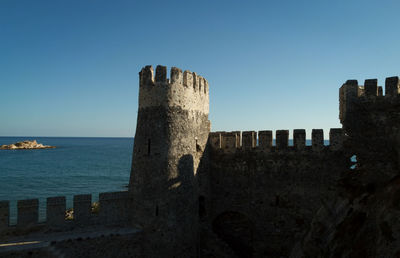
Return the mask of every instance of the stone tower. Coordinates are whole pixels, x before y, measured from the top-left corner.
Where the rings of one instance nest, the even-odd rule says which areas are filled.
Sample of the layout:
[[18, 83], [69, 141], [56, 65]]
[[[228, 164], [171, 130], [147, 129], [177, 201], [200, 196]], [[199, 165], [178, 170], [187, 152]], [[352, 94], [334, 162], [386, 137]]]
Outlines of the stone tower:
[[172, 66], [169, 80], [167, 76], [167, 68], [163, 66], [157, 66], [154, 78], [152, 66], [145, 66], [140, 73], [139, 106], [133, 154], [129, 189], [133, 198], [133, 209], [134, 223], [139, 223], [151, 240], [147, 244], [146, 252], [155, 257], [191, 257], [196, 256], [198, 241], [198, 186], [197, 173], [206, 145], [210, 128], [210, 123], [208, 119], [209, 109], [209, 92], [208, 83], [203, 77], [189, 71], [183, 71]]
[[[374, 184], [391, 178], [399, 173], [400, 165], [400, 94], [400, 80], [398, 76], [385, 78], [385, 94], [383, 94], [383, 87], [378, 85], [378, 79], [366, 79], [364, 85], [359, 85], [357, 80], [348, 80], [340, 89], [340, 113], [339, 117], [346, 135], [346, 149], [356, 155], [357, 159], [357, 165], [360, 169], [367, 168], [366, 171], [372, 173], [371, 178], [374, 178]], [[379, 172], [379, 178], [375, 178], [375, 174]]]

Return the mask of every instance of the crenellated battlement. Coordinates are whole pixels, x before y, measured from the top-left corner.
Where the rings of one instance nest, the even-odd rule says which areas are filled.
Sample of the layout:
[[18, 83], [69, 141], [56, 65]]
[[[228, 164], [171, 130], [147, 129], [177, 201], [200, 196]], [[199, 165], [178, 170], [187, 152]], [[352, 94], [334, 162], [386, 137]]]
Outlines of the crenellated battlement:
[[170, 78], [167, 77], [167, 67], [159, 65], [156, 68], [155, 74], [152, 66], [146, 66], [140, 71], [139, 76], [140, 85], [139, 94], [139, 109], [143, 108], [160, 106], [167, 107], [179, 107], [186, 110], [197, 111], [207, 114], [209, 113], [209, 88], [207, 80], [193, 72], [187, 70], [183, 72], [180, 68], [172, 67], [170, 71]]
[[318, 152], [323, 150], [338, 151], [342, 149], [344, 136], [342, 128], [331, 128], [329, 134], [329, 145], [324, 145], [324, 135], [322, 129], [313, 129], [312, 132], [311, 146], [306, 146], [306, 131], [303, 129], [297, 129], [293, 130], [293, 145], [289, 145], [289, 130], [277, 130], [275, 134], [275, 147], [273, 143], [272, 131], [259, 131], [258, 133], [255, 131], [245, 131], [241, 133], [240, 131], [228, 132], [211, 132], [209, 135], [209, 143], [213, 150], [218, 150], [228, 153], [232, 153], [238, 151], [246, 151], [251, 150], [269, 152], [294, 151], [314, 151]]
[[348, 80], [340, 87], [339, 94], [340, 110], [339, 117], [342, 123], [348, 118], [349, 118], [356, 108], [358, 106], [364, 104], [371, 105], [372, 103], [376, 103], [388, 105], [396, 103], [399, 97], [400, 91], [400, 84], [399, 77], [395, 76], [386, 78], [385, 83], [385, 94], [383, 94], [383, 87], [378, 85], [378, 79], [369, 79], [365, 80], [364, 85], [359, 85], [357, 80]]
[[[17, 200], [17, 218], [16, 227], [29, 227], [39, 225], [60, 229], [68, 226], [72, 227], [77, 226], [81, 227], [99, 224], [104, 225], [123, 225], [127, 224], [129, 220], [130, 198], [126, 190], [121, 192], [108, 192], [99, 194], [99, 209], [98, 213], [92, 212], [92, 195], [88, 194], [75, 195], [73, 198], [73, 219], [66, 219], [66, 196], [50, 197], [46, 199], [46, 218], [45, 222], [39, 222], [39, 199]], [[10, 227], [14, 227], [14, 225], [10, 225], [10, 209], [11, 211], [10, 201], [0, 201], [0, 232]]]

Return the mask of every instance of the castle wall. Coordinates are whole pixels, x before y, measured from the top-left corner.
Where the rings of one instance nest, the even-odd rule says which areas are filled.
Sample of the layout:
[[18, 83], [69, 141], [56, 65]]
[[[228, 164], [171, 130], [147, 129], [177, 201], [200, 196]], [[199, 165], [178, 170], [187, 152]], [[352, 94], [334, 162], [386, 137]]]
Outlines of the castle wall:
[[101, 221], [107, 225], [124, 225], [129, 224], [130, 220], [129, 213], [131, 204], [127, 201], [130, 200], [129, 195], [127, 191], [122, 192], [113, 192], [101, 193], [99, 196], [100, 213], [99, 214], [100, 221]]
[[17, 202], [18, 214], [18, 223], [17, 221], [18, 226], [27, 226], [38, 223], [38, 206], [39, 204], [38, 199], [30, 199], [28, 200], [20, 200]]
[[63, 227], [65, 223], [66, 200], [66, 199], [63, 195], [59, 197], [51, 197], [47, 198], [47, 207], [46, 212], [47, 224], [48, 224], [52, 227]]
[[[374, 180], [376, 185], [380, 181], [384, 181], [396, 175], [399, 168], [400, 160], [400, 130], [399, 125], [400, 121], [399, 108], [400, 98], [399, 94], [400, 90], [400, 81], [398, 77], [390, 77], [385, 79], [385, 95], [382, 94], [382, 87], [378, 85], [378, 80], [374, 79], [365, 80], [364, 85], [358, 85], [357, 80], [349, 80], [344, 83], [340, 89], [340, 117], [343, 128], [346, 132], [348, 136], [346, 141], [349, 148], [357, 157], [357, 165], [359, 168], [366, 167], [370, 171], [380, 171], [380, 179]], [[374, 178], [373, 174], [367, 178]]]
[[74, 220], [79, 224], [85, 225], [89, 224], [91, 216], [91, 212], [92, 196], [89, 194], [83, 194], [79, 195], [75, 195], [73, 198], [74, 216]]
[[131, 202], [131, 198], [126, 190], [121, 192], [108, 192], [99, 194], [99, 209], [98, 213], [93, 213], [91, 209], [92, 205], [92, 196], [89, 194], [73, 196], [73, 204], [74, 214], [72, 220], [66, 220], [66, 199], [64, 196], [52, 197], [47, 198], [46, 205], [46, 221], [42, 222], [38, 221], [39, 207], [39, 199], [21, 200], [17, 201], [17, 225], [9, 225], [10, 209], [9, 201], [0, 201], [0, 236], [8, 231], [20, 228], [29, 231], [29, 228], [39, 226], [44, 228], [48, 228], [62, 230], [77, 227], [83, 227], [95, 225], [115, 226], [131, 225], [131, 219], [129, 216]]
[[367, 79], [362, 86], [355, 80], [347, 80], [340, 89], [340, 118], [346, 137], [344, 142], [345, 150], [355, 157], [355, 163], [341, 179], [341, 185], [336, 194], [314, 217], [307, 234], [296, 246], [291, 257], [396, 257], [400, 252], [399, 248], [400, 244], [398, 234], [400, 227], [399, 218], [399, 200], [400, 186], [399, 182], [400, 156], [400, 83], [398, 77], [389, 77], [384, 81], [385, 94], [383, 94], [383, 87], [378, 85], [378, 79]]
[[[349, 158], [344, 155], [342, 147], [343, 139], [342, 129], [330, 129], [330, 146], [323, 146], [323, 130], [312, 130], [312, 146], [306, 146], [305, 137], [305, 130], [294, 130], [294, 146], [288, 146], [288, 130], [280, 130], [276, 131], [276, 146], [272, 146], [272, 131], [260, 131], [257, 145], [256, 132], [242, 132], [242, 145], [236, 144], [236, 137], [240, 137], [240, 133], [219, 132], [210, 134], [210, 193], [205, 198], [208, 205], [208, 216], [219, 234], [234, 246], [244, 242], [243, 248], [254, 248], [254, 257], [269, 256], [275, 257], [288, 254], [295, 240], [299, 239], [309, 226], [314, 215], [324, 202], [333, 197], [337, 186], [340, 173], [350, 167]], [[218, 224], [222, 217], [227, 218], [222, 220], [232, 220], [224, 223], [235, 229], [224, 228]], [[231, 219], [225, 214], [242, 214], [240, 215], [231, 215]], [[243, 232], [236, 236], [234, 232]], [[242, 228], [250, 228], [250, 232]]]
[[0, 201], [0, 232], [6, 228], [8, 227], [9, 223], [9, 201]]

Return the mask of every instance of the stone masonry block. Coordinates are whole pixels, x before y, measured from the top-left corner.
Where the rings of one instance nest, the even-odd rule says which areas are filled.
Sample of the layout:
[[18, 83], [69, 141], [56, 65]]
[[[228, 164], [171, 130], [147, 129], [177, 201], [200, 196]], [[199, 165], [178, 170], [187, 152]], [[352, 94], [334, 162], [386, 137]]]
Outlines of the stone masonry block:
[[306, 138], [306, 133], [305, 129], [295, 129], [293, 132], [294, 149], [301, 150], [305, 148]]
[[199, 77], [196, 72], [194, 72], [192, 73], [193, 79], [193, 87], [194, 91], [197, 91], [199, 86]]
[[46, 211], [47, 217], [47, 224], [51, 226], [62, 226], [65, 222], [66, 201], [66, 199], [63, 195], [59, 197], [51, 197], [47, 198], [47, 207]]
[[9, 201], [0, 201], [0, 231], [3, 229], [8, 227], [9, 225]]
[[316, 151], [322, 150], [324, 145], [324, 140], [323, 129], [313, 129], [312, 132], [312, 149]]
[[400, 91], [400, 88], [399, 77], [395, 76], [396, 77], [390, 77], [386, 78], [385, 83], [385, 95], [389, 97], [394, 97], [398, 95]]
[[185, 72], [184, 70], [183, 78], [183, 82], [184, 86], [189, 87], [187, 88], [192, 87], [193, 87], [193, 73], [187, 70]]
[[208, 82], [205, 78], [203, 78], [204, 84], [204, 92], [205, 94], [209, 91], [209, 87]]
[[99, 197], [100, 207], [100, 218], [102, 222], [107, 225], [118, 224], [126, 224], [128, 220], [129, 210], [129, 193], [126, 191], [119, 192], [114, 192], [100, 193]]
[[358, 81], [356, 80], [347, 80], [345, 84], [348, 85], [358, 86]]
[[159, 83], [166, 83], [167, 81], [167, 67], [165, 66], [158, 65], [156, 68], [156, 72], [155, 81]]
[[264, 131], [260, 131], [258, 132], [259, 142], [259, 147], [264, 150], [270, 150], [272, 146], [272, 131], [270, 130], [266, 130]]
[[283, 149], [287, 149], [288, 148], [289, 130], [277, 130], [276, 133], [276, 148], [279, 150]]
[[210, 146], [214, 149], [220, 149], [221, 147], [221, 133], [219, 132], [212, 132], [210, 133], [209, 134], [209, 140]]
[[365, 94], [367, 96], [377, 96], [378, 94], [378, 87], [377, 83], [378, 83], [377, 79], [367, 79], [364, 84]]
[[353, 98], [357, 98], [359, 94], [359, 89], [357, 80], [347, 80], [345, 84], [345, 95], [346, 99]]
[[240, 148], [241, 144], [241, 131], [234, 131], [231, 133], [235, 133], [236, 135], [236, 148]]
[[18, 200], [17, 205], [18, 214], [17, 217], [17, 225], [20, 226], [24, 226], [36, 224], [38, 223], [38, 207], [39, 203], [38, 199], [29, 199], [27, 200]]
[[171, 67], [171, 72], [169, 73], [171, 73], [170, 77], [171, 79], [171, 83], [183, 84], [183, 75], [182, 70], [176, 67]]
[[146, 86], [154, 84], [154, 75], [153, 67], [150, 65], [148, 65], [143, 68], [139, 74], [140, 78], [140, 86]]
[[351, 118], [351, 113], [353, 112], [354, 104], [354, 103], [362, 93], [362, 91], [358, 85], [358, 84], [357, 80], [349, 80], [344, 84], [342, 85], [339, 91], [339, 117], [342, 124], [350, 115]]
[[198, 76], [198, 92], [201, 93], [203, 92], [203, 85], [204, 87], [203, 82], [203, 78], [204, 77]]
[[258, 134], [254, 131], [244, 131], [242, 134], [242, 145], [243, 149], [251, 149], [255, 147], [256, 147], [257, 135]]
[[80, 195], [76, 195], [73, 197], [74, 217], [75, 222], [79, 224], [84, 224], [89, 222], [91, 217], [91, 210], [92, 196], [89, 194], [84, 194]]
[[342, 149], [343, 143], [344, 134], [342, 129], [340, 128], [331, 128], [330, 130], [329, 137], [330, 149], [335, 151], [338, 150]]
[[227, 132], [222, 134], [222, 142], [223, 144], [222, 149], [227, 152], [232, 152], [236, 151], [237, 147], [237, 137], [236, 133], [232, 132]]

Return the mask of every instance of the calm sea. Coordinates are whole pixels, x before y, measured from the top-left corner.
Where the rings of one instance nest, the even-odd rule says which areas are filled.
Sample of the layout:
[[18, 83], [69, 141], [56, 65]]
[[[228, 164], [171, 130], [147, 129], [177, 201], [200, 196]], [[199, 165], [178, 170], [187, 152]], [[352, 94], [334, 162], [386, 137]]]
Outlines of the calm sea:
[[67, 207], [72, 207], [72, 196], [78, 194], [93, 194], [93, 201], [98, 200], [98, 194], [102, 192], [125, 190], [129, 180], [133, 142], [133, 138], [78, 138], [38, 137], [0, 137], [0, 145], [14, 143], [19, 141], [36, 139], [39, 143], [58, 147], [54, 149], [32, 150], [0, 150], [0, 200], [10, 200], [11, 212], [11, 224], [15, 223], [16, 217], [16, 200], [39, 198], [40, 213], [39, 220], [43, 221], [45, 217], [45, 203], [47, 197], [58, 196], [67, 196]]
[[[92, 200], [97, 202], [99, 193], [104, 192], [125, 190], [129, 181], [133, 143], [133, 138], [81, 138], [35, 137], [0, 137], [0, 145], [13, 143], [25, 140], [36, 140], [40, 143], [58, 147], [54, 149], [32, 150], [0, 150], [0, 200], [10, 200], [11, 225], [16, 222], [16, 200], [39, 198], [39, 221], [45, 221], [46, 198], [54, 196], [67, 196], [67, 208], [71, 208], [73, 195], [80, 194], [92, 194]], [[307, 139], [307, 146], [312, 143]], [[293, 144], [291, 139], [288, 144]]]

